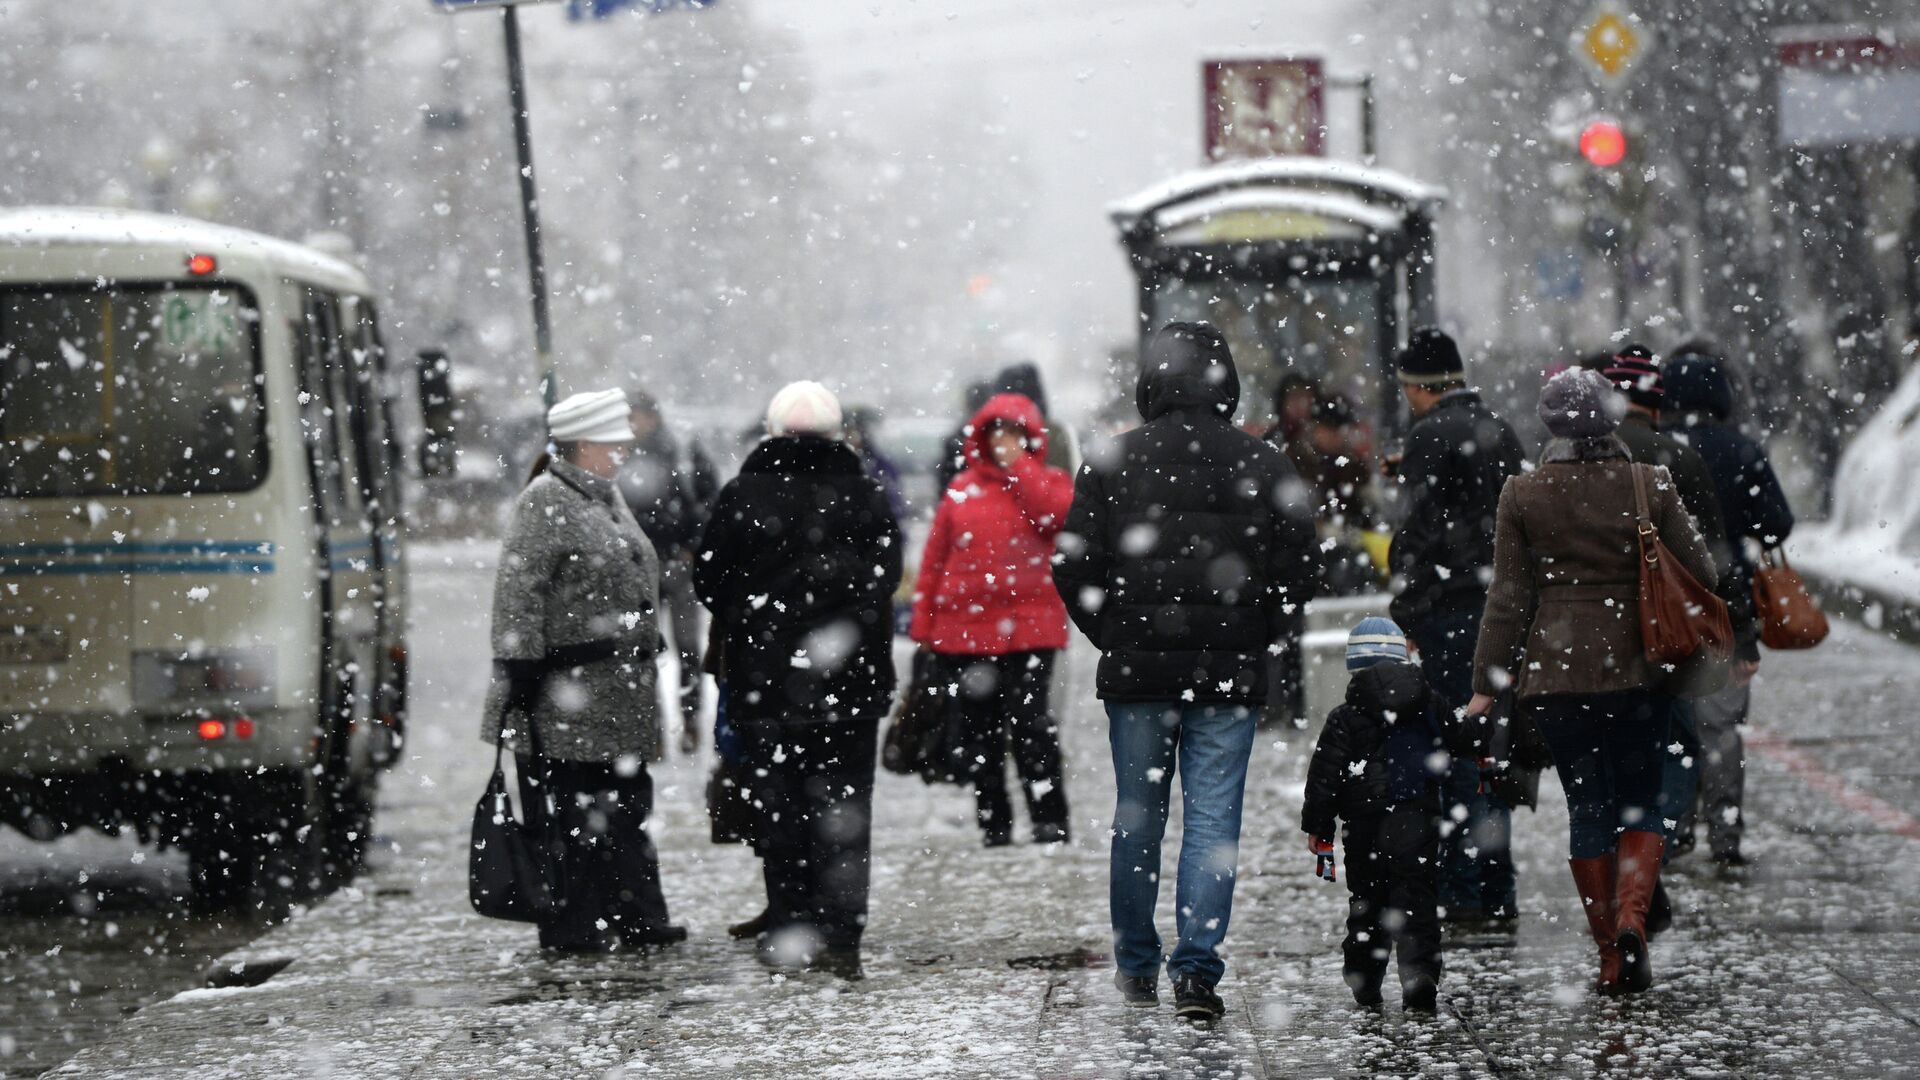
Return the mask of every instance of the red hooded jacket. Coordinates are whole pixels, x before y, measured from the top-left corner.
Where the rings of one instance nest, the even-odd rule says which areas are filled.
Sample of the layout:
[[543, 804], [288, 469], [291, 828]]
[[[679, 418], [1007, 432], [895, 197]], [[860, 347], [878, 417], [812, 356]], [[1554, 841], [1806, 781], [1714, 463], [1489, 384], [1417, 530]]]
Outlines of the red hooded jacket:
[[[919, 569], [910, 637], [935, 653], [978, 656], [1063, 648], [1067, 645], [1066, 611], [1051, 577], [1055, 541], [1072, 503], [1073, 481], [1066, 471], [1044, 465], [1048, 437], [1045, 423], [1035, 403], [1019, 394], [999, 394], [988, 401], [972, 419], [965, 447], [967, 467], [952, 481], [940, 501]], [[987, 448], [988, 427], [997, 421], [1017, 424], [1027, 432], [1032, 448], [1009, 472], [995, 464]]]

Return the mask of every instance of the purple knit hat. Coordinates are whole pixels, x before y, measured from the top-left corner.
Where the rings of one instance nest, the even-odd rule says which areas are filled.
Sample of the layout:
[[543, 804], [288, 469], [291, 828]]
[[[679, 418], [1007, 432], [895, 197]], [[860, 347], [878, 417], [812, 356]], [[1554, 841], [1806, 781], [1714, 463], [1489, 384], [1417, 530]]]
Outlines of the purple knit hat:
[[1607, 378], [1594, 371], [1576, 368], [1558, 373], [1545, 384], [1540, 394], [1538, 413], [1551, 434], [1557, 438], [1594, 439], [1612, 434], [1626, 414], [1626, 403]]

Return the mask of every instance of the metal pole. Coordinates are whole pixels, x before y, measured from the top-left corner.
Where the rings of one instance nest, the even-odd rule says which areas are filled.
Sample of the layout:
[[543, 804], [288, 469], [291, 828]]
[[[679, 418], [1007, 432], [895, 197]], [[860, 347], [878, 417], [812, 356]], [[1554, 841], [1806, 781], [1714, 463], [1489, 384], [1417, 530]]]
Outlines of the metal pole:
[[1374, 90], [1374, 77], [1370, 74], [1360, 77], [1361, 101], [1362, 147], [1363, 161], [1370, 166], [1377, 162], [1376, 101]]
[[548, 408], [554, 403], [556, 388], [551, 352], [552, 336], [532, 152], [529, 115], [520, 45], [516, 4], [503, 7], [505, 47], [519, 171], [519, 185], [524, 221], [535, 337], [536, 364], [540, 372], [542, 401]]

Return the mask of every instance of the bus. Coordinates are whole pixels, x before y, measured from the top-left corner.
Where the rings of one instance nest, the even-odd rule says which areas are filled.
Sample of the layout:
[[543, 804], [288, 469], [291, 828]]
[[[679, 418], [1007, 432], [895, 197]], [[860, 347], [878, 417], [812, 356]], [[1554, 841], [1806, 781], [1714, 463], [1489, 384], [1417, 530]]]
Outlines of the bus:
[[378, 774], [395, 760], [404, 739], [407, 695], [406, 586], [400, 534], [401, 460], [379, 322], [368, 277], [348, 262], [292, 242], [182, 218], [111, 209], [0, 209], [0, 820], [41, 841], [89, 827], [184, 851], [199, 905], [274, 913], [352, 872], [368, 846]]
[[1351, 401], [1359, 415], [1389, 434], [1404, 428], [1391, 362], [1410, 328], [1436, 322], [1434, 226], [1446, 194], [1438, 188], [1386, 170], [1301, 155], [1215, 164], [1168, 180], [1115, 204], [1109, 211], [1138, 284], [1137, 328], [1141, 342], [1166, 323], [1178, 320], [1210, 321], [1226, 335], [1241, 372], [1247, 400], [1264, 404], [1287, 373], [1302, 374]]

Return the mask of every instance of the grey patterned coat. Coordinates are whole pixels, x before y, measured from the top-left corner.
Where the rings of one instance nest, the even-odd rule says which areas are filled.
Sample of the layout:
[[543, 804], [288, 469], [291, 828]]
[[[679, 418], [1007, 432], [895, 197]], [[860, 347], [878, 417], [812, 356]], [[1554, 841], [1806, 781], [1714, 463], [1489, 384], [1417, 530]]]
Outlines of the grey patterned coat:
[[[556, 649], [609, 639], [619, 643], [617, 656], [550, 673], [540, 688], [534, 710], [546, 755], [566, 761], [611, 762], [626, 754], [648, 762], [657, 750], [656, 654], [659, 642], [657, 617], [659, 566], [656, 553], [611, 482], [558, 460], [549, 471], [531, 483], [518, 499], [503, 547], [494, 590], [491, 641], [496, 661], [541, 661]], [[496, 662], [486, 701], [481, 736], [490, 744], [496, 739], [509, 700], [510, 682]], [[508, 748], [524, 753], [525, 742], [510, 733]]]

